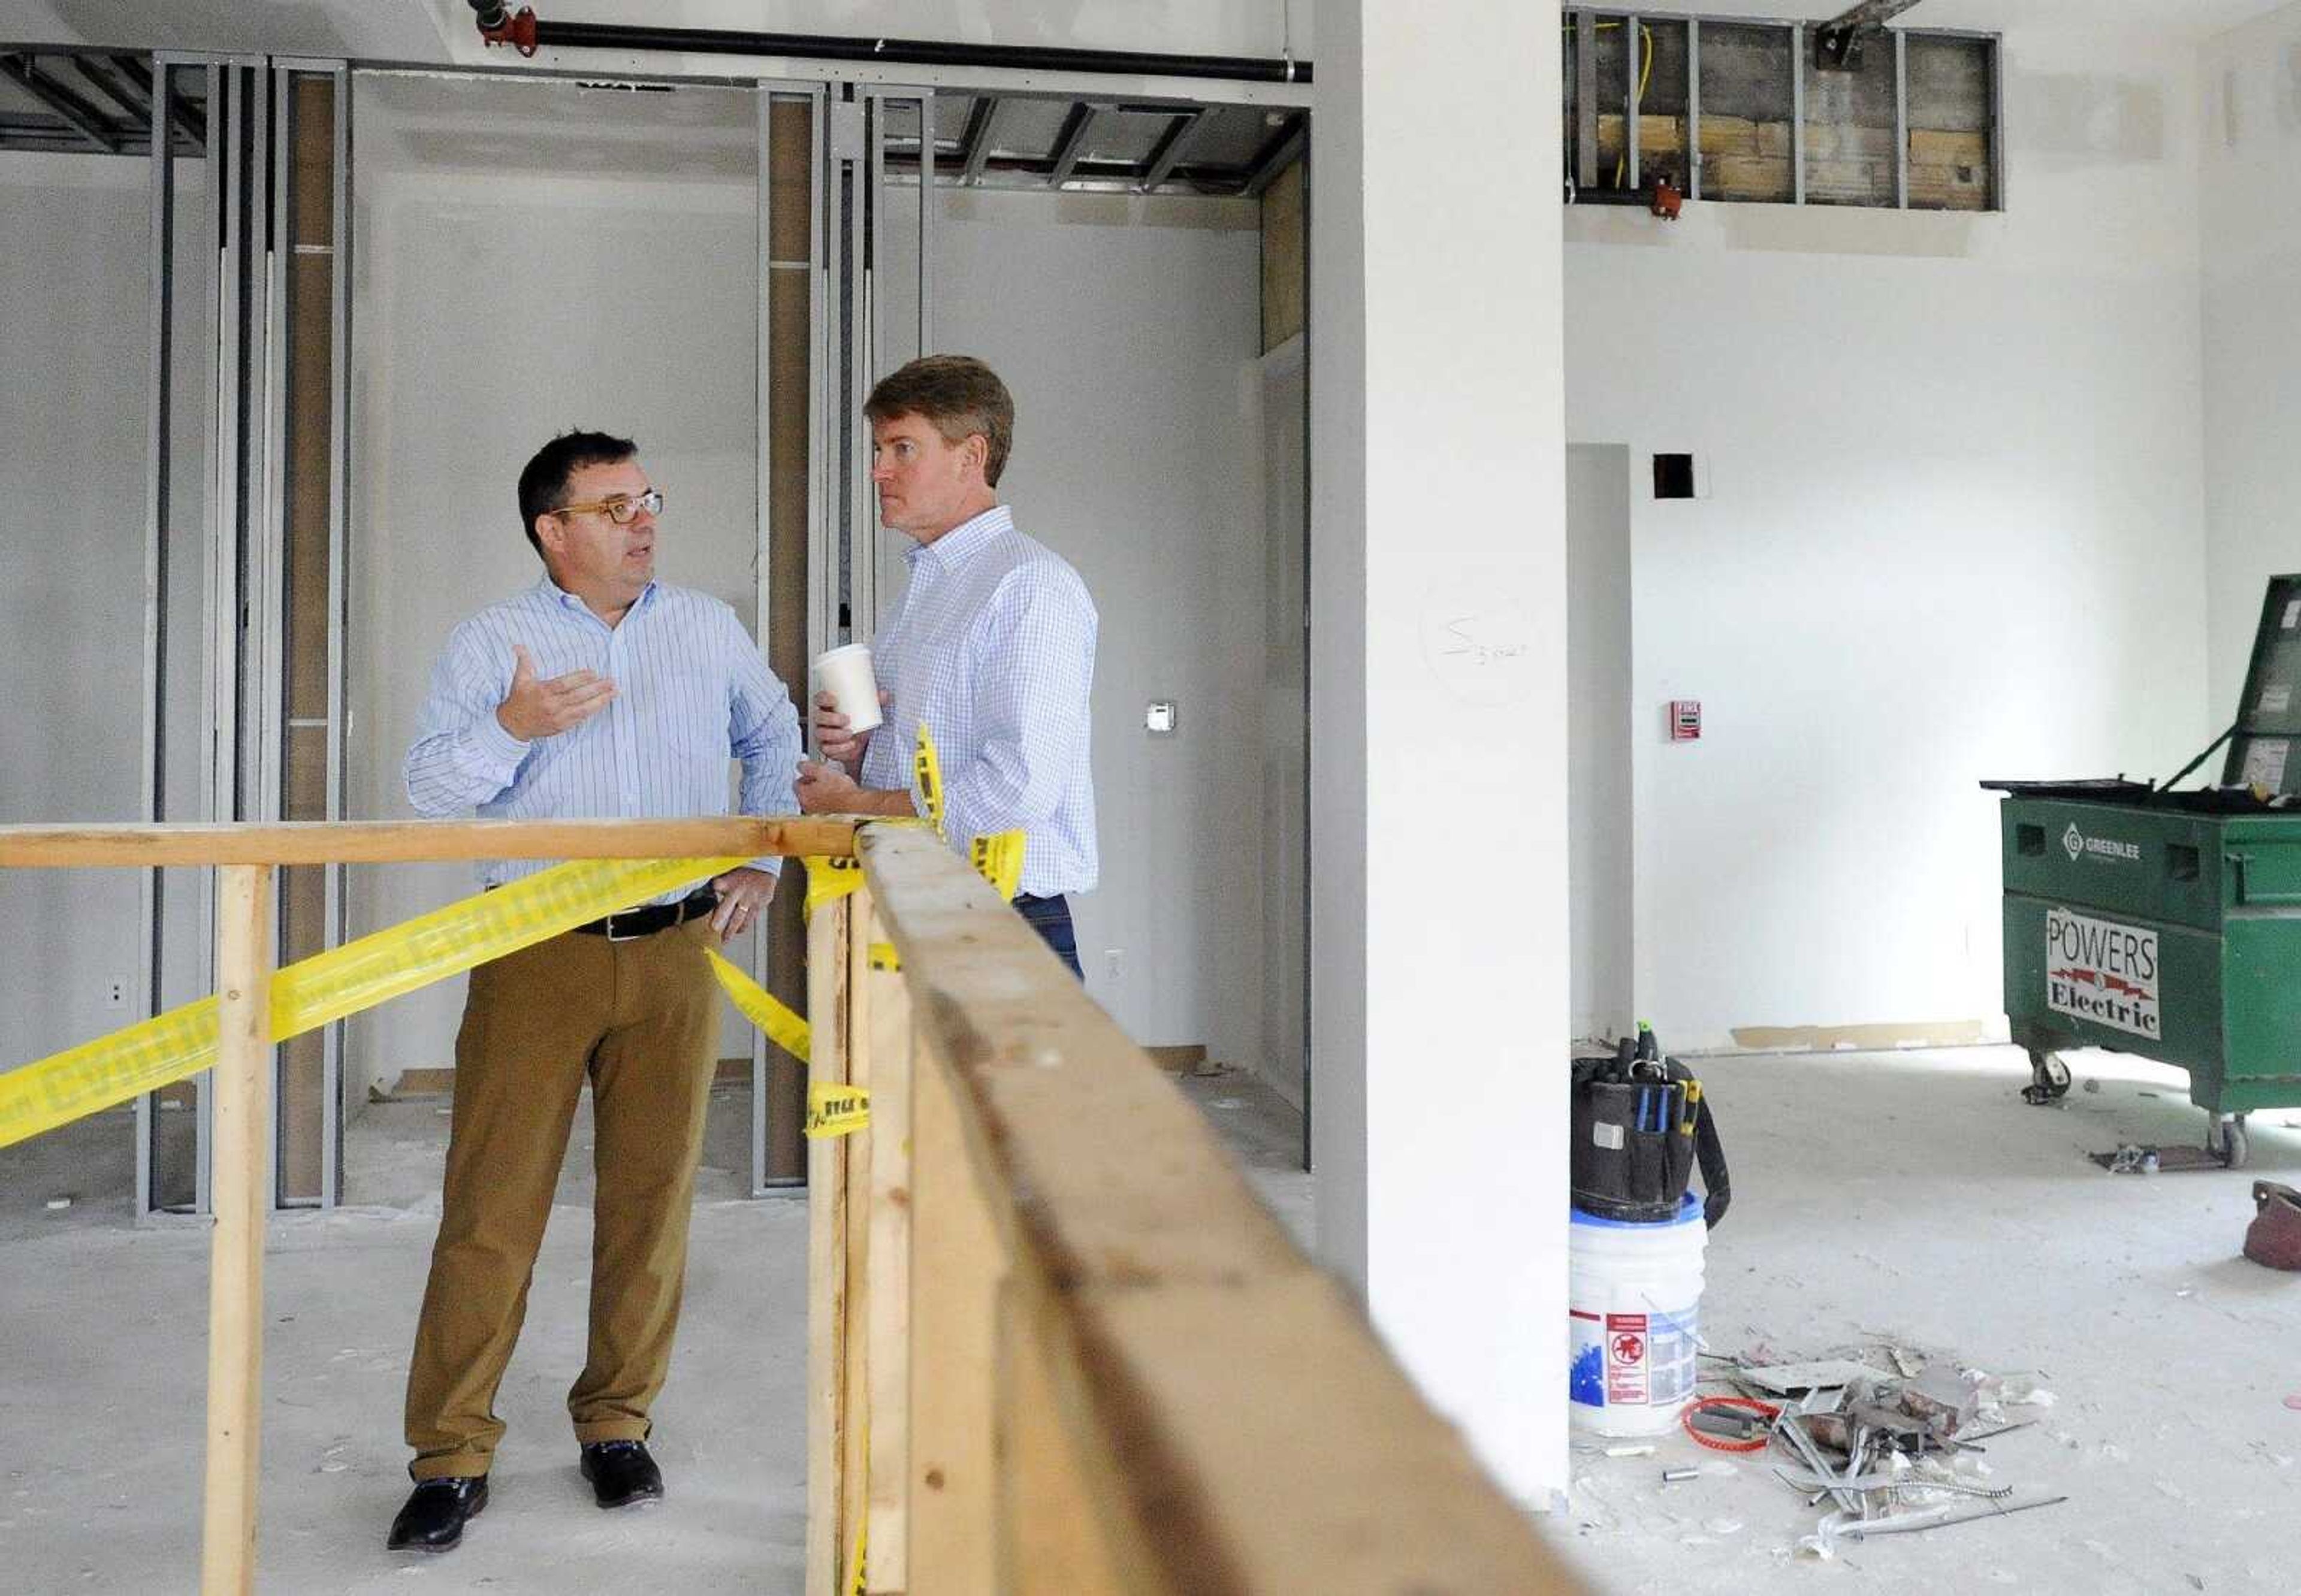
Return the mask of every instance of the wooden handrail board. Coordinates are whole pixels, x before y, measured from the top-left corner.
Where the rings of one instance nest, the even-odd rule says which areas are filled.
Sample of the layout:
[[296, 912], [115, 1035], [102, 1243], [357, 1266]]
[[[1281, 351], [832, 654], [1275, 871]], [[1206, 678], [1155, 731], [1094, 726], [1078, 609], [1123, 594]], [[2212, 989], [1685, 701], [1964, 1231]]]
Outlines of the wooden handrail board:
[[1058, 1288], [1099, 1282], [1140, 1284], [1177, 1279], [1232, 1279], [1307, 1265], [1278, 1222], [1263, 1207], [1201, 1116], [992, 890], [924, 831], [867, 828], [858, 841], [911, 987], [913, 1015], [928, 1044], [973, 1094], [994, 1145], [978, 1150], [999, 1173], [1016, 1219], [1029, 1227], [1039, 1264]]
[[[1335, 1279], [1309, 1270], [1247, 1283], [1175, 1284], [1147, 1291], [1099, 1289], [1074, 1295], [1070, 1318], [1082, 1380], [1109, 1450], [1126, 1460], [1130, 1493], [1145, 1516], [1143, 1541], [1162, 1561], [1170, 1590], [1200, 1593], [1309, 1592], [1343, 1596], [1405, 1591], [1546, 1596], [1586, 1588], [1478, 1466], [1460, 1434], [1427, 1406]], [[1530, 1343], [1549, 1327], [1526, 1326]]]
[[1045, 1353], [1076, 1368], [1077, 1379], [1052, 1382], [1087, 1407], [1066, 1418], [1085, 1447], [1115, 1457], [1141, 1544], [1156, 1547], [1170, 1590], [1196, 1592], [1565, 1592], [1579, 1587], [1479, 1467], [1458, 1434], [1423, 1403], [1338, 1284], [1301, 1253], [1254, 1194], [1201, 1116], [1008, 908], [933, 838], [914, 830], [866, 828], [858, 848], [900, 956], [921, 1038], [951, 1082], [966, 1146], [1019, 1274], [1044, 1294]]
[[857, 822], [840, 815], [560, 820], [556, 821], [447, 820], [371, 823], [329, 822], [193, 824], [0, 825], [0, 867], [35, 867], [357, 864], [499, 858], [587, 858], [852, 856]]

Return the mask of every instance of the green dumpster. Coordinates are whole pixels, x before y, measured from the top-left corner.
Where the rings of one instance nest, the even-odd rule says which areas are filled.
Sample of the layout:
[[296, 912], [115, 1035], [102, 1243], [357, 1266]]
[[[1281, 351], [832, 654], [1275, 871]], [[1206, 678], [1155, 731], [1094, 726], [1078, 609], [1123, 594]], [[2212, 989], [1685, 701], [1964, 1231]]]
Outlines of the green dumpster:
[[2071, 1076], [2057, 1053], [2079, 1045], [2113, 1049], [2177, 1065], [2188, 1072], [2191, 1100], [2212, 1116], [2207, 1147], [2233, 1167], [2245, 1162], [2245, 1116], [2251, 1109], [2301, 1106], [2301, 574], [2271, 580], [2238, 720], [2188, 769], [2229, 745], [2220, 786], [2177, 790], [2188, 769], [2163, 786], [2129, 781], [1985, 783], [2004, 794], [2001, 811], [2004, 1000], [2013, 1040], [2029, 1052], [2034, 1079], [2024, 1098], [2047, 1103], [2067, 1091]]

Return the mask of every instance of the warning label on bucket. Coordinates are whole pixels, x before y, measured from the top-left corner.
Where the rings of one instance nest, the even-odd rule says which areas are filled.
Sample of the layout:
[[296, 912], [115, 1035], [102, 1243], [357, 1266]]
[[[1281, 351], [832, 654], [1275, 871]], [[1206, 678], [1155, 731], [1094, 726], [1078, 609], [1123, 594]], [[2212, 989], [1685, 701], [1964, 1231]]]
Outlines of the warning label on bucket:
[[1647, 1402], [1647, 1316], [1641, 1314], [1611, 1314], [1606, 1316], [1606, 1400], [1609, 1404]]
[[1569, 1307], [1569, 1398], [1586, 1412], [1672, 1415], [1694, 1391], [1697, 1375], [1698, 1304], [1673, 1313], [1653, 1308], [1644, 1312], [1604, 1313]]
[[[1608, 1408], [1627, 1405], [1672, 1409], [1693, 1392], [1696, 1370], [1695, 1311], [1681, 1313], [1610, 1313], [1586, 1327], [1596, 1345], [1590, 1347], [1593, 1364], [1602, 1358], [1602, 1390], [1583, 1390], [1578, 1368], [1574, 1400]], [[1597, 1320], [1598, 1315], [1577, 1315], [1574, 1317]]]
[[2048, 1006], [2054, 1011], [2150, 1039], [2162, 1038], [2157, 935], [2155, 932], [2092, 919], [2055, 907], [2047, 911], [2045, 926]]

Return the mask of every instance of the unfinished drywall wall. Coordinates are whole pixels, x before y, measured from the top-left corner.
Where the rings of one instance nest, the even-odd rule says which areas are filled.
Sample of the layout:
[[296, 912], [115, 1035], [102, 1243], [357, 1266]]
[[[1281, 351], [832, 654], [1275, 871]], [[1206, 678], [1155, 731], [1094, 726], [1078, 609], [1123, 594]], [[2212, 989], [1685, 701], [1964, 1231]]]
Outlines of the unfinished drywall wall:
[[[532, 584], [541, 573], [515, 513], [516, 472], [542, 440], [577, 425], [632, 436], [666, 500], [657, 566], [663, 578], [726, 599], [749, 624], [755, 605], [756, 422], [754, 284], [757, 240], [754, 101], [747, 92], [690, 86], [673, 96], [590, 95], [573, 85], [359, 76], [354, 96], [363, 156], [356, 185], [349, 679], [352, 754], [347, 801], [352, 819], [406, 816], [401, 767], [432, 664], [451, 627], [480, 606]], [[450, 1065], [464, 982], [445, 981], [350, 1022], [347, 1097], [410, 1069]], [[352, 933], [394, 923], [472, 890], [468, 865], [365, 867], [351, 873]], [[750, 1041], [731, 1019], [722, 1056], [749, 1056]]]
[[[2001, 1021], [1996, 818], [1982, 777], [2170, 773], [2218, 729], [2206, 697], [2194, 53], [2169, 41], [2068, 29], [2008, 33], [2009, 212], [1977, 217], [1693, 205], [1674, 226], [1627, 211], [1570, 213], [1566, 256], [1570, 430], [1577, 439], [1631, 442], [1638, 472], [1654, 450], [1696, 451], [1709, 497], [1634, 503], [1637, 1007], [1674, 1046], [1725, 1046], [1737, 1027]], [[1667, 742], [1662, 706], [1674, 698], [1703, 702], [1703, 740]]]
[[1569, 447], [1567, 464], [1567, 632], [1569, 680], [1569, 789], [1572, 1034], [1579, 1040], [1619, 1036], [1632, 1031], [1635, 877], [1633, 814], [1631, 504], [1630, 450], [1620, 445], [1590, 444]]
[[1261, 737], [1259, 869], [1262, 883], [1261, 1058], [1270, 1084], [1298, 1108], [1307, 1107], [1309, 1057], [1309, 670], [1308, 644], [1309, 381], [1306, 339], [1298, 333], [1260, 357], [1246, 391], [1250, 405], [1259, 413], [1265, 579]]
[[[738, 113], [695, 106], [693, 88], [636, 113], [627, 94], [605, 102], [617, 129], [590, 128], [582, 145], [607, 175], [575, 179], [540, 170], [546, 154], [570, 148], [552, 130], [576, 88], [362, 77], [357, 99], [365, 150], [356, 197], [353, 813], [405, 814], [398, 770], [433, 655], [450, 625], [479, 603], [535, 580], [512, 509], [512, 478], [536, 441], [575, 422], [632, 432], [667, 494], [664, 573], [752, 611], [753, 175], [724, 135]], [[1262, 807], [1264, 515], [1251, 387], [1257, 348], [1257, 238], [1251, 205], [990, 193], [948, 197], [936, 236], [937, 343], [987, 357], [1016, 389], [1021, 412], [1016, 457], [1002, 488], [1025, 527], [1077, 563], [1103, 610], [1095, 726], [1104, 876], [1077, 911], [1091, 988], [1145, 1044], [1203, 1042], [1223, 1061], [1264, 1069]], [[450, 1063], [462, 985], [451, 981], [353, 1023], [352, 1087]], [[354, 929], [389, 923], [466, 890], [468, 872], [443, 865], [356, 873]], [[1150, 739], [1142, 711], [1157, 697], [1181, 703], [1179, 735]], [[489, 92], [523, 96], [507, 117], [486, 110]], [[513, 285], [516, 314], [476, 285]], [[1299, 1053], [1275, 1077], [1299, 1080]], [[732, 1029], [723, 1053], [749, 1051]]]
[[[2301, 524], [2292, 478], [2293, 440], [2301, 418], [2301, 222], [2280, 200], [2301, 151], [2301, 4], [2291, 6], [2205, 45], [2200, 65], [2207, 107], [2198, 165], [2204, 264], [2205, 430], [2209, 679], [2207, 717], [2222, 725], [2235, 715], [2267, 576], [2301, 570]], [[2218, 760], [2204, 773], [2218, 780]]]
[[[944, 350], [978, 355], [1001, 373], [1017, 401], [1017, 447], [1000, 491], [1023, 527], [1076, 564], [1100, 611], [1092, 728], [1102, 884], [1074, 905], [1089, 990], [1144, 1046], [1204, 1043], [1213, 1058], [1299, 1082], [1300, 1059], [1265, 1056], [1265, 803], [1300, 800], [1267, 790], [1264, 767], [1265, 703], [1265, 525], [1259, 419], [1259, 221], [1251, 202], [973, 192], [943, 196], [933, 244], [934, 341]], [[1156, 699], [1179, 706], [1175, 735], [1150, 735], [1144, 711]]]
[[[0, 538], [12, 575], [0, 589], [0, 823], [140, 820], [149, 330], [149, 163], [99, 155], [0, 153], [0, 342], [10, 374], [0, 385]], [[138, 884], [133, 871], [0, 871], [0, 969], [7, 972], [7, 1001], [0, 1006], [0, 1071], [129, 1023], [143, 957], [138, 943]], [[109, 1002], [113, 982], [126, 983], [121, 1005]]]

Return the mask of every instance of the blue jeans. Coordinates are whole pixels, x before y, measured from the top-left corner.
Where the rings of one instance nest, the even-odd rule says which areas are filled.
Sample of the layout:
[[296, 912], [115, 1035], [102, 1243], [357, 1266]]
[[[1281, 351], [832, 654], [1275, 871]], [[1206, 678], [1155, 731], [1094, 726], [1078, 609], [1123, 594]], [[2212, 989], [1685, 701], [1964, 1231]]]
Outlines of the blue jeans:
[[1067, 898], [1060, 894], [1041, 897], [1018, 894], [1013, 901], [1016, 909], [1075, 977], [1084, 980], [1083, 969], [1077, 954], [1074, 928]]

